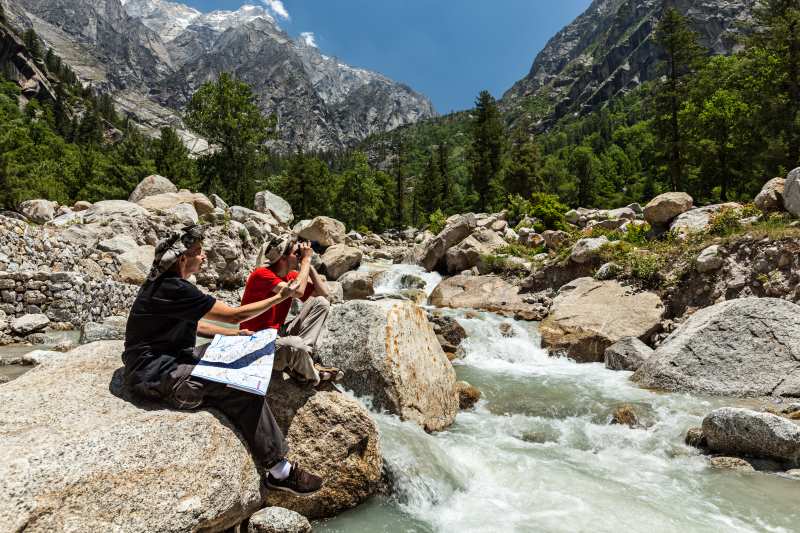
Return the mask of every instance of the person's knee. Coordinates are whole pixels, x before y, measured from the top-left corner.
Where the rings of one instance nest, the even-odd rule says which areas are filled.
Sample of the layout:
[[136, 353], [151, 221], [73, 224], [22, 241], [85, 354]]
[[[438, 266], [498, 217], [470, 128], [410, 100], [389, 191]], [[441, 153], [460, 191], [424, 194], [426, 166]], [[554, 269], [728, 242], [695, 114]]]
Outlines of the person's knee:
[[328, 299], [322, 296], [315, 296], [311, 298], [313, 303], [316, 307], [324, 308], [328, 308], [330, 307], [330, 303]]
[[299, 352], [307, 354], [310, 350], [309, 346], [305, 342], [302, 337], [296, 336], [288, 336], [284, 337], [280, 337], [276, 342], [276, 350], [281, 350], [282, 349], [292, 353]]

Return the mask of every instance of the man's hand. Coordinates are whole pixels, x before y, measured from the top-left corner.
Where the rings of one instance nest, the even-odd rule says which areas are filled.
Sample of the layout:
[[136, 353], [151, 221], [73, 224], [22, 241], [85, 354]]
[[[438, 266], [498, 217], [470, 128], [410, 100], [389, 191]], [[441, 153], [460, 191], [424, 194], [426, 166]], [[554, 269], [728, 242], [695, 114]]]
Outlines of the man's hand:
[[282, 285], [279, 291], [278, 295], [283, 299], [290, 298], [294, 293], [296, 291], [297, 285], [294, 283], [287, 282]]
[[298, 246], [297, 251], [298, 251], [300, 260], [306, 259], [307, 258], [311, 258], [314, 253], [310, 242], [301, 242], [296, 246]]
[[248, 329], [241, 329], [238, 331], [238, 335], [241, 336], [250, 336], [254, 334], [254, 332]]

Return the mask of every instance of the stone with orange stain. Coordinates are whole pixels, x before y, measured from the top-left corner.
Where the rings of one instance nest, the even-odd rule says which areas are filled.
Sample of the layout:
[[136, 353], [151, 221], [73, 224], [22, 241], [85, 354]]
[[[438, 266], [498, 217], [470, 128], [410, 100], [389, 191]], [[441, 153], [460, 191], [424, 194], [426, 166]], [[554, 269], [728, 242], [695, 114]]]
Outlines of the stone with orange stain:
[[458, 399], [455, 389], [455, 373], [437, 340], [436, 336], [423, 310], [410, 302], [392, 300], [378, 301], [355, 301], [333, 306], [317, 348], [317, 354], [323, 364], [341, 368], [344, 372], [343, 385], [358, 395], [371, 397], [374, 406], [415, 422], [428, 431], [438, 431], [451, 425], [458, 410]]

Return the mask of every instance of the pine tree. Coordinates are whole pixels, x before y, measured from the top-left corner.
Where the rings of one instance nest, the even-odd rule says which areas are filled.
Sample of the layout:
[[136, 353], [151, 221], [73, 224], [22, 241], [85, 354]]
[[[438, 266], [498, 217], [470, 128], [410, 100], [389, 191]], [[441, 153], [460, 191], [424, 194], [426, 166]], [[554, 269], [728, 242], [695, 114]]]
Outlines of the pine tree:
[[53, 106], [54, 124], [55, 129], [60, 135], [66, 139], [71, 138], [72, 133], [70, 116], [69, 118], [66, 103], [66, 95], [62, 84], [57, 84], [55, 88], [56, 98]]
[[779, 125], [778, 134], [782, 136], [786, 144], [786, 164], [790, 169], [800, 164], [800, 0], [761, 0], [754, 11], [755, 31], [750, 41], [751, 45], [766, 51], [778, 60], [777, 78], [772, 85], [775, 92], [767, 97], [773, 106], [772, 120]]
[[541, 161], [541, 156], [539, 147], [528, 135], [523, 128], [516, 128], [512, 137], [508, 169], [505, 176], [505, 191], [509, 194], [517, 194], [527, 199], [534, 192], [541, 192], [545, 189], [543, 181], [539, 176]]
[[406, 191], [407, 155], [408, 157], [406, 144], [403, 138], [399, 136], [394, 146], [395, 156], [395, 162], [393, 171], [395, 186], [395, 213], [393, 221], [396, 228], [402, 228], [406, 223]]
[[350, 228], [363, 231], [371, 226], [376, 218], [378, 205], [381, 199], [381, 191], [377, 184], [367, 161], [366, 155], [361, 152], [354, 152], [351, 161], [351, 168], [343, 173], [335, 203], [335, 212], [338, 219], [344, 222]]
[[485, 211], [492, 206], [494, 199], [494, 190], [501, 175], [504, 150], [505, 135], [503, 123], [495, 100], [489, 92], [484, 90], [479, 95], [476, 101], [476, 107], [472, 121], [472, 139], [469, 151], [469, 160], [471, 168], [471, 183], [478, 196], [476, 208], [480, 211]]
[[154, 142], [153, 156], [156, 172], [170, 179], [181, 188], [195, 189], [197, 188], [195, 167], [188, 150], [174, 129], [170, 127], [165, 127], [160, 130], [160, 138]]
[[416, 198], [416, 204], [419, 209], [418, 214], [419, 218], [414, 222], [418, 224], [426, 219], [429, 214], [440, 208], [443, 202], [443, 179], [440, 171], [438, 158], [436, 152], [431, 152], [428, 159], [422, 179], [417, 184], [414, 191]]
[[30, 55], [35, 59], [41, 59], [41, 47], [39, 39], [35, 31], [31, 28], [24, 30], [23, 37], [23, 41]]
[[658, 83], [655, 92], [654, 104], [656, 111], [655, 130], [662, 143], [661, 158], [667, 165], [671, 190], [677, 191], [684, 186], [684, 176], [686, 153], [686, 141], [680, 119], [680, 113], [687, 94], [687, 84], [691, 76], [697, 69], [704, 55], [704, 51], [697, 42], [697, 34], [690, 29], [688, 20], [673, 7], [667, 7], [656, 29], [656, 40], [663, 52], [663, 60], [659, 67], [665, 79]]
[[439, 168], [439, 172], [441, 176], [441, 200], [440, 205], [436, 208], [441, 208], [443, 212], [450, 213], [455, 206], [454, 190], [450, 165], [450, 150], [449, 145], [443, 141], [437, 146], [437, 163]]
[[577, 201], [580, 206], [587, 207], [593, 207], [595, 200], [595, 188], [597, 165], [597, 160], [591, 148], [587, 146], [580, 146], [574, 150], [570, 159], [569, 164], [570, 170], [577, 180]]
[[203, 84], [193, 96], [187, 107], [186, 124], [220, 149], [200, 158], [198, 162], [199, 173], [207, 190], [221, 196], [230, 202], [241, 205], [252, 205], [255, 192], [255, 174], [267, 154], [266, 141], [275, 136], [275, 117], [267, 118], [263, 116], [248, 85], [235, 79], [223, 71], [216, 81]]

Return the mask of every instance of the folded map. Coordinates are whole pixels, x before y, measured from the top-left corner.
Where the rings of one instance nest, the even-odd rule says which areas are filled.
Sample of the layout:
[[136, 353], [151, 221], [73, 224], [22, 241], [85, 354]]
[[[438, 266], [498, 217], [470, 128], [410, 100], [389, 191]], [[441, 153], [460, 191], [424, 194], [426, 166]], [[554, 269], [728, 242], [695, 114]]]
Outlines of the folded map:
[[271, 328], [256, 333], [250, 336], [230, 336], [216, 335], [193, 370], [192, 375], [198, 377], [226, 384], [227, 386], [262, 396], [266, 395], [273, 367], [277, 331]]

